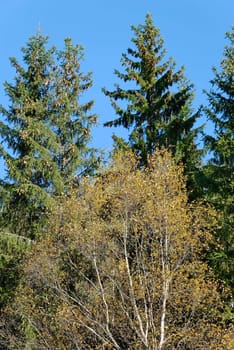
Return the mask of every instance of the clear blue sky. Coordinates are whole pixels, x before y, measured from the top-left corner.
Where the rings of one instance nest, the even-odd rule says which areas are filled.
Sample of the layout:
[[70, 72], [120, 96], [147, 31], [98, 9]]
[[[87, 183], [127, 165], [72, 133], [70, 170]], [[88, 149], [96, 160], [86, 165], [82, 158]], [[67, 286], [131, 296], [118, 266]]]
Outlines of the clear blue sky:
[[160, 28], [168, 55], [173, 57], [179, 66], [185, 64], [187, 77], [195, 84], [196, 92], [195, 106], [206, 102], [201, 90], [210, 88], [209, 81], [212, 77], [212, 66], [219, 66], [225, 43], [225, 32], [230, 30], [234, 15], [234, 0], [229, 0], [80, 0], [0, 0], [1, 6], [0, 35], [0, 59], [0, 103], [6, 106], [8, 102], [5, 96], [2, 85], [5, 80], [12, 81], [15, 72], [11, 67], [8, 60], [9, 56], [14, 56], [20, 60], [21, 56], [20, 48], [25, 44], [30, 36], [36, 33], [39, 26], [43, 34], [50, 35], [50, 44], [62, 48], [64, 37], [72, 37], [74, 43], [79, 43], [85, 47], [85, 61], [82, 67], [84, 72], [93, 71], [94, 85], [88, 95], [95, 100], [95, 111], [99, 116], [99, 125], [93, 133], [93, 144], [98, 147], [110, 149], [112, 143], [111, 135], [114, 131], [119, 134], [117, 130], [102, 127], [102, 123], [115, 117], [109, 101], [100, 90], [104, 86], [110, 90], [117, 81], [113, 73], [115, 68], [120, 68], [120, 56], [131, 44], [132, 32], [129, 26], [144, 23], [146, 13], [151, 12], [156, 26]]

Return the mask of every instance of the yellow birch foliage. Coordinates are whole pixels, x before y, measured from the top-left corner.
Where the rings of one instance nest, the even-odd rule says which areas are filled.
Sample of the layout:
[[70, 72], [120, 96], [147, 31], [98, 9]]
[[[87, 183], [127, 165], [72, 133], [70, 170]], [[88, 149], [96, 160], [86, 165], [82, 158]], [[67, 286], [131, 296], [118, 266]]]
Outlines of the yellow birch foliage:
[[233, 330], [223, 317], [224, 306], [221, 299], [220, 292], [227, 292], [217, 284], [203, 259], [203, 255], [211, 240], [210, 232], [214, 224], [214, 213], [201, 205], [188, 205], [181, 167], [176, 166], [170, 154], [166, 151], [157, 151], [149, 160], [149, 168], [139, 170], [137, 160], [133, 154], [117, 154], [111, 165], [95, 180], [86, 179], [77, 192], [60, 202], [51, 220], [50, 232], [35, 248], [25, 268], [25, 277], [21, 288], [18, 292], [17, 307], [18, 313], [27, 319], [33, 334], [30, 339], [30, 349], [82, 349], [174, 350], [233, 350]]

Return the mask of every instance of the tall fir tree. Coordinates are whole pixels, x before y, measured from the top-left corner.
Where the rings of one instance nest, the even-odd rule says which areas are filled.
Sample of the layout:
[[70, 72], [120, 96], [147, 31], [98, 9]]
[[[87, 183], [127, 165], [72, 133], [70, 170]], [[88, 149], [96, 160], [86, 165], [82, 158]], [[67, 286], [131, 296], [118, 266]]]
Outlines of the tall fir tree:
[[95, 124], [96, 117], [87, 113], [92, 106], [92, 101], [82, 105], [79, 101], [80, 97], [92, 84], [90, 74], [84, 75], [80, 69], [80, 61], [84, 55], [82, 47], [73, 45], [70, 38], [65, 40], [65, 49], [60, 51], [54, 47], [48, 48], [48, 37], [44, 36], [39, 31], [36, 35], [31, 37], [26, 46], [22, 49], [24, 65], [20, 65], [14, 57], [10, 59], [12, 64], [16, 71], [15, 83], [5, 83], [5, 90], [10, 102], [9, 108], [0, 107], [0, 112], [6, 119], [0, 123], [0, 133], [2, 144], [0, 151], [6, 166], [6, 177], [3, 188], [8, 190], [8, 198], [5, 198], [5, 204], [4, 219], [11, 231], [21, 235], [32, 236], [52, 204], [54, 196], [66, 192], [76, 174], [87, 166], [85, 156], [88, 151], [88, 144], [91, 126]]
[[56, 71], [55, 82], [55, 92], [52, 111], [53, 111], [52, 128], [56, 135], [57, 141], [59, 145], [59, 149], [54, 158], [64, 182], [65, 188], [68, 188], [77, 181], [77, 177], [83, 173], [91, 173], [96, 166], [95, 150], [88, 147], [88, 143], [90, 140], [92, 126], [96, 124], [97, 120], [97, 116], [89, 113], [92, 109], [93, 105], [93, 101], [80, 103], [80, 99], [83, 98], [83, 94], [92, 86], [91, 72], [85, 74], [81, 73], [80, 64], [84, 57], [83, 47], [79, 45], [73, 45], [71, 38], [65, 38], [65, 49], [58, 52], [59, 64]]
[[211, 89], [207, 94], [209, 105], [206, 109], [208, 120], [212, 122], [214, 126], [214, 133], [205, 137], [205, 141], [212, 156], [205, 168], [205, 173], [208, 180], [206, 186], [208, 200], [220, 211], [220, 229], [217, 233], [222, 243], [223, 248], [222, 252], [213, 256], [215, 266], [219, 276], [225, 279], [231, 286], [234, 293], [234, 198], [234, 78], [234, 26], [227, 34], [227, 39], [229, 39], [229, 45], [225, 47], [223, 60], [221, 62], [221, 70], [213, 68], [214, 77], [211, 81]]
[[[165, 55], [164, 42], [160, 34], [159, 29], [155, 26], [151, 15], [147, 13], [145, 23], [136, 27], [132, 25], [132, 29], [135, 35], [132, 41], [136, 48], [130, 48], [122, 55], [121, 62], [124, 69], [123, 73], [115, 69], [116, 76], [126, 84], [126, 88], [122, 88], [116, 83], [114, 92], [103, 88], [104, 94], [110, 98], [111, 103], [114, 108], [118, 118], [112, 121], [105, 123], [105, 126], [122, 126], [129, 130], [129, 145], [140, 157], [143, 165], [147, 165], [147, 157], [154, 152], [155, 149], [165, 147], [171, 150], [173, 154], [177, 156], [178, 161], [182, 161], [187, 169], [186, 173], [190, 178], [190, 182], [194, 181], [191, 170], [197, 167], [200, 162], [200, 151], [197, 149], [195, 140], [199, 132], [199, 128], [192, 128], [199, 117], [199, 112], [195, 113], [192, 111], [191, 104], [193, 96], [193, 85], [187, 82], [184, 76], [183, 67], [175, 72], [176, 64], [172, 59], [165, 60]], [[117, 143], [122, 143], [117, 138]]]

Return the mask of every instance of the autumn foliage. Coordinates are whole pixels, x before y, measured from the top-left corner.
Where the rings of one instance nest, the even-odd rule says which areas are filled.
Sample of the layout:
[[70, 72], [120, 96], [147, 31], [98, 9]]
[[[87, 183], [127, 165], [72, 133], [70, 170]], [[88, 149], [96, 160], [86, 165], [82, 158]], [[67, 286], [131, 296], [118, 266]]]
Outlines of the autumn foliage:
[[89, 349], [170, 350], [174, 349], [193, 350], [231, 350], [234, 346], [233, 331], [224, 318], [224, 306], [220, 294], [227, 293], [222, 286], [218, 285], [203, 258], [211, 240], [210, 232], [214, 225], [213, 212], [201, 205], [188, 204], [182, 173], [183, 169], [175, 164], [170, 154], [163, 150], [155, 153], [149, 160], [147, 169], [139, 169], [137, 158], [131, 153], [117, 154], [111, 165], [95, 179], [86, 178], [78, 190], [68, 198], [61, 199], [51, 218], [47, 236], [35, 245], [25, 266], [23, 280], [12, 309], [16, 316], [25, 322], [16, 336], [11, 335], [12, 349]]

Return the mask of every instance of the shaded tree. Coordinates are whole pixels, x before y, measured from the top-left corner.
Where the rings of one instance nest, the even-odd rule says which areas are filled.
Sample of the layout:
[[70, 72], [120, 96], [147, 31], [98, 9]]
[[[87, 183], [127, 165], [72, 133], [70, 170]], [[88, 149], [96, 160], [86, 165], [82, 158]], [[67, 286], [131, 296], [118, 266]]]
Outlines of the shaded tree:
[[217, 238], [221, 241], [223, 248], [221, 252], [215, 253], [212, 257], [217, 273], [230, 284], [234, 291], [234, 236], [233, 232], [234, 222], [234, 83], [233, 79], [234, 67], [234, 27], [232, 30], [226, 35], [229, 40], [229, 45], [225, 47], [223, 60], [221, 62], [220, 70], [213, 68], [214, 77], [211, 81], [211, 89], [206, 93], [208, 98], [209, 105], [205, 110], [207, 114], [208, 120], [212, 122], [214, 126], [214, 134], [205, 136], [205, 141], [211, 154], [211, 158], [205, 168], [205, 174], [207, 179], [206, 188], [207, 199], [216, 207], [220, 214], [220, 228], [217, 232]]

